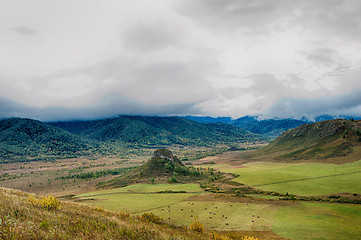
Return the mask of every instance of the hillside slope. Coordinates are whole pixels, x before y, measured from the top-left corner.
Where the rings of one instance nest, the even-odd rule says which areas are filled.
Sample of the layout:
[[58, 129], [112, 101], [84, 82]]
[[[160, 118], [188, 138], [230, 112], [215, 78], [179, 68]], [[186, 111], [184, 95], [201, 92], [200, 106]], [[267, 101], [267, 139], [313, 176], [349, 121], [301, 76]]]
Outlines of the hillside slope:
[[16, 160], [20, 158], [41, 158], [44, 156], [56, 156], [58, 157], [65, 156], [69, 157], [77, 155], [86, 155], [87, 153], [93, 146], [90, 142], [82, 139], [75, 135], [58, 128], [49, 125], [42, 122], [30, 119], [12, 118], [0, 121], [0, 162]]
[[254, 134], [228, 124], [220, 123], [210, 123], [208, 124], [196, 122], [179, 117], [157, 117], [135, 116], [120, 116], [120, 117], [94, 121], [55, 122], [49, 124], [60, 128], [88, 139], [93, 139], [103, 141], [117, 141], [149, 146], [154, 145], [169, 145], [173, 144], [188, 145], [207, 145], [209, 146], [220, 143], [264, 141], [266, 138], [260, 135]]
[[212, 239], [211, 234], [206, 232], [202, 233], [196, 232], [184, 227], [175, 226], [166, 222], [160, 218], [150, 214], [141, 216], [132, 216], [123, 212], [118, 213], [106, 211], [97, 207], [88, 207], [84, 205], [70, 202], [60, 201], [52, 197], [41, 197], [30, 194], [0, 187], [0, 238], [3, 239]]
[[267, 157], [268, 159], [285, 160], [290, 160], [327, 159], [347, 157], [351, 160], [355, 157], [355, 160], [359, 160], [361, 143], [361, 121], [347, 120], [338, 119], [336, 120], [330, 120], [303, 125], [299, 127], [287, 131], [266, 147], [248, 155], [252, 157]]

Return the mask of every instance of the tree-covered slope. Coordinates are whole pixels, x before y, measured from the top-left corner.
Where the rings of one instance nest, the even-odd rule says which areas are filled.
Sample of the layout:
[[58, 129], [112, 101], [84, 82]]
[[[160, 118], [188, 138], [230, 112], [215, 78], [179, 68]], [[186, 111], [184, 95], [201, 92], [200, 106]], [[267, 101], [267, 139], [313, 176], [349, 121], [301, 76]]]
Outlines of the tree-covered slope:
[[261, 134], [273, 138], [275, 138], [282, 134], [285, 131], [297, 127], [306, 123], [308, 123], [308, 121], [293, 119], [270, 119], [260, 120], [254, 116], [246, 116], [236, 119], [232, 119], [228, 117], [216, 117], [218, 118], [208, 117], [186, 116], [183, 118], [203, 123], [228, 123], [256, 134]]
[[188, 145], [211, 145], [221, 143], [256, 141], [262, 141], [266, 139], [259, 135], [254, 134], [228, 124], [220, 123], [210, 123], [208, 124], [196, 122], [179, 117], [156, 117], [134, 116], [119, 116], [121, 117], [94, 121], [84, 121], [62, 122], [48, 123], [50, 124], [86, 138], [104, 141], [117, 141], [145, 145], [169, 145], [173, 144]]
[[284, 132], [289, 129], [292, 129], [302, 125], [306, 123], [305, 121], [294, 119], [273, 119], [259, 120], [255, 118], [251, 117], [245, 117], [234, 120], [232, 123], [233, 125], [244, 129], [250, 132], [260, 134], [265, 134], [269, 136], [274, 136], [274, 137], [278, 136]]
[[347, 156], [353, 153], [358, 154], [355, 150], [361, 146], [361, 121], [347, 120], [338, 119], [336, 120], [330, 120], [309, 124], [305, 124], [299, 127], [287, 131], [266, 147], [258, 150], [250, 155], [253, 156], [272, 158], [282, 160], [286, 160], [291, 159], [295, 160], [310, 159], [330, 159], [330, 158]]
[[20, 157], [23, 160], [27, 158], [41, 158], [44, 156], [68, 156], [83, 155], [87, 154], [93, 146], [93, 145], [77, 136], [61, 129], [49, 125], [42, 122], [30, 119], [13, 118], [0, 121], [0, 162], [19, 160]]

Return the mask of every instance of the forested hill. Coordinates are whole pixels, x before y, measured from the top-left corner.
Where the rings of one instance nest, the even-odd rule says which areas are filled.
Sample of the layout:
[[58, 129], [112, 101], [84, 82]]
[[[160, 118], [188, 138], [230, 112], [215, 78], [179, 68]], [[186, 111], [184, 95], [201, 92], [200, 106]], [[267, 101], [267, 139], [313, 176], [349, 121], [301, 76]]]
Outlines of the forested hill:
[[44, 156], [55, 156], [60, 157], [62, 156], [67, 157], [79, 155], [86, 155], [94, 146], [92, 143], [77, 136], [61, 129], [54, 127], [42, 122], [30, 119], [12, 118], [11, 119], [1, 120], [0, 123], [0, 162], [19, 159], [33, 158], [37, 158], [41, 159]]
[[233, 119], [229, 117], [219, 117], [215, 118], [211, 117], [186, 116], [185, 116], [185, 119], [191, 120], [203, 123], [220, 123], [218, 122], [226, 123], [242, 128], [248, 131], [257, 134], [261, 134], [273, 138], [275, 138], [282, 134], [285, 131], [302, 125], [310, 122], [306, 120], [288, 119], [269, 119], [259, 120], [257, 116], [245, 116], [237, 119]]
[[239, 143], [244, 142], [263, 141], [267, 139], [263, 136], [251, 133], [245, 130], [228, 124], [220, 123], [210, 123], [206, 124], [189, 120], [179, 117], [158, 117], [136, 116], [120, 116], [120, 117], [94, 121], [53, 122], [49, 124], [85, 138], [90, 139], [107, 142], [112, 141], [118, 141], [143, 145], [169, 145], [173, 144], [188, 145], [211, 145], [221, 143]]
[[[133, 147], [154, 147], [174, 145], [213, 146], [220, 144], [232, 145], [247, 142], [263, 141], [267, 140], [264, 136], [251, 133], [245, 130], [228, 124], [220, 123], [212, 123], [208, 124], [196, 122], [178, 117], [154, 117], [132, 116], [121, 116], [121, 117], [102, 120], [46, 123], [30, 119], [13, 118], [0, 121], [0, 162], [33, 160], [42, 159], [49, 159], [49, 157], [72, 157], [97, 154], [112, 154], [111, 149], [115, 151], [114, 147], [119, 146], [130, 145]], [[108, 148], [109, 143], [112, 147]]]

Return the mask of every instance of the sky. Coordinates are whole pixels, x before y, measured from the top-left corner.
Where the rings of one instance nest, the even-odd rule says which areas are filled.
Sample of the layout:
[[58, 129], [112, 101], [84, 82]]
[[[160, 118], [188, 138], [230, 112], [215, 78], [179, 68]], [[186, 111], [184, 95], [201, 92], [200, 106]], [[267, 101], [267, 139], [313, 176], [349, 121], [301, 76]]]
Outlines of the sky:
[[361, 116], [361, 1], [355, 0], [148, 0], [120, 1], [116, 0], [1, 0], [0, 8], [0, 118], [15, 117], [27, 117], [46, 121], [105, 118], [120, 115], [184, 115], [241, 117], [247, 115], [257, 115], [263, 118], [313, 118], [321, 114]]

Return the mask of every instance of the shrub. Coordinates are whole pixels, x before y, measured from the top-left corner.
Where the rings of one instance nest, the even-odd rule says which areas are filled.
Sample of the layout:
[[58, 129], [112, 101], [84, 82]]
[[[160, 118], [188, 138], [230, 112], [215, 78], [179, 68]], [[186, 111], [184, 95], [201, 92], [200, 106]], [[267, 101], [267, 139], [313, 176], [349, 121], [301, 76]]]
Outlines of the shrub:
[[97, 211], [104, 211], [104, 209], [100, 207], [95, 206], [93, 209]]
[[242, 237], [241, 240], [258, 240], [258, 238], [250, 236], [244, 236], [246, 237]]
[[153, 222], [151, 223], [161, 224], [163, 221], [164, 220], [160, 217], [152, 213], [144, 213], [141, 217], [142, 220], [144, 221]]
[[60, 202], [58, 199], [51, 195], [50, 195], [46, 197], [41, 197], [41, 199], [36, 198], [34, 195], [30, 195], [28, 199], [28, 201], [31, 205], [43, 207], [49, 210], [52, 210], [61, 209]]
[[60, 201], [58, 199], [51, 195], [50, 195], [46, 197], [42, 197], [40, 203], [40, 205], [41, 205], [45, 208], [49, 210], [53, 210], [62, 208], [60, 206]]
[[194, 220], [190, 225], [189, 228], [194, 231], [201, 233], [204, 231], [204, 225], [198, 220], [198, 216], [196, 216], [195, 215]]
[[215, 232], [212, 232], [211, 235], [212, 239], [217, 240], [229, 240], [229, 238], [225, 236], [223, 236]]

